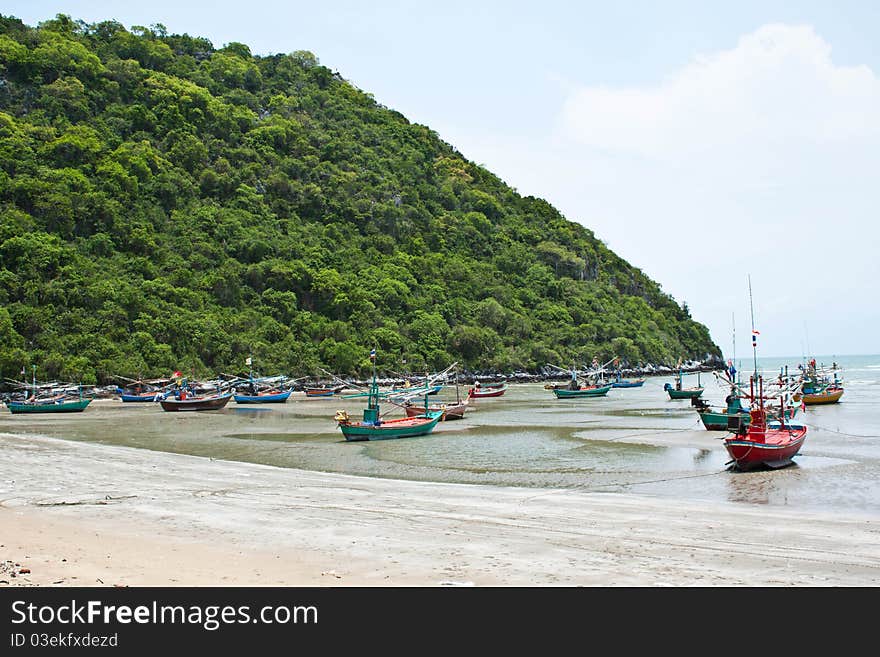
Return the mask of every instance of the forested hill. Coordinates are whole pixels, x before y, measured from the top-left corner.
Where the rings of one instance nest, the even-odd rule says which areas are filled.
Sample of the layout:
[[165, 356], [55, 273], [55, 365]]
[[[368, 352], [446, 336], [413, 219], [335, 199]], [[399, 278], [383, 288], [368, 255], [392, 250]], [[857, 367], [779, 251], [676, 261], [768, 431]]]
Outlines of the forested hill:
[[456, 360], [470, 370], [535, 370], [547, 363], [566, 365], [619, 356], [632, 365], [721, 355], [705, 328], [652, 280], [607, 249], [588, 229], [563, 217], [545, 200], [520, 195], [487, 170], [467, 160], [428, 127], [412, 123], [322, 65], [309, 51], [257, 57], [241, 42], [216, 48], [205, 38], [171, 34], [162, 26], [126, 28], [114, 20], [90, 25], [61, 15], [34, 28], [13, 17], [0, 17], [0, 377], [16, 377], [23, 366], [37, 365], [38, 377], [103, 384], [112, 375], [164, 376], [177, 369], [199, 375], [244, 371], [248, 354], [263, 373], [317, 374], [319, 366], [342, 375], [366, 372], [369, 348], [377, 348], [380, 368], [387, 371], [441, 369]]

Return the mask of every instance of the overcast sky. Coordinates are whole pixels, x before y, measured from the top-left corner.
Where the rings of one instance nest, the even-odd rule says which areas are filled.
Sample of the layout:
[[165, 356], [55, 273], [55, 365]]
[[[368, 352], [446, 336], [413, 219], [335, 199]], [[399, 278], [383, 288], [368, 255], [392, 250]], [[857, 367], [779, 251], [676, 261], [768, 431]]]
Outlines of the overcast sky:
[[168, 2], [7, 0], [0, 11], [33, 26], [61, 12], [90, 23], [113, 19], [128, 27], [161, 23], [171, 32], [206, 37], [218, 48], [234, 40], [248, 45], [256, 56], [309, 49], [324, 64], [381, 103], [432, 129], [469, 159], [488, 168], [522, 194], [545, 198], [569, 219], [584, 224], [617, 253], [651, 277], [709, 328], [713, 339], [730, 358], [735, 327], [737, 359], [751, 354], [748, 279], [751, 275], [759, 356], [880, 354], [880, 309], [878, 244], [880, 240], [880, 2], [600, 2], [447, 0], [443, 3], [375, 1]]

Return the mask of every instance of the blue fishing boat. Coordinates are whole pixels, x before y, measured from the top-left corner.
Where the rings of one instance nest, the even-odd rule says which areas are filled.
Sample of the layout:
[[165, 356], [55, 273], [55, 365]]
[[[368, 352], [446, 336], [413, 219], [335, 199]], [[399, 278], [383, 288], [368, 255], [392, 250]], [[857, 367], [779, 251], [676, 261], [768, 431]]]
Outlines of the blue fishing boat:
[[641, 387], [645, 382], [646, 378], [634, 379], [622, 379], [618, 373], [617, 378], [611, 383], [612, 387], [617, 388], [628, 388]]
[[136, 394], [120, 393], [120, 400], [124, 402], [154, 402], [163, 399], [165, 395], [164, 391], [158, 390], [160, 391], [154, 391]]
[[[292, 389], [284, 390], [287, 377], [283, 375], [268, 377], [255, 377], [252, 368], [247, 379], [241, 379], [233, 383], [234, 393], [233, 397], [236, 403], [244, 404], [257, 403], [285, 403], [291, 395]], [[248, 357], [245, 362], [248, 367], [252, 367], [252, 358]]]
[[287, 390], [285, 391], [272, 391], [258, 392], [254, 394], [237, 393], [233, 396], [236, 403], [285, 403], [290, 396], [292, 391]]

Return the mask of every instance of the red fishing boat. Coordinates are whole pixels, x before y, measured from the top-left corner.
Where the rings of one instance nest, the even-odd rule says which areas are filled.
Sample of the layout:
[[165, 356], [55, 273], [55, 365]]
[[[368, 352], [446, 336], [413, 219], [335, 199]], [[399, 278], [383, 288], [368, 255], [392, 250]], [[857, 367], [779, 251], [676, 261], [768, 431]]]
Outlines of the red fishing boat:
[[468, 390], [468, 397], [473, 399], [497, 397], [502, 396], [508, 388], [507, 383], [498, 384], [482, 387], [478, 381], [474, 386]]
[[331, 397], [341, 392], [344, 386], [337, 386], [330, 388], [323, 388], [311, 387], [305, 388], [305, 393], [308, 398], [320, 397]]
[[[763, 467], [774, 469], [791, 465], [793, 457], [798, 453], [806, 438], [807, 426], [792, 422], [789, 418], [793, 416], [792, 401], [800, 397], [802, 382], [798, 381], [789, 386], [781, 376], [778, 393], [765, 393], [763, 377], [758, 374], [756, 349], [758, 332], [754, 327], [754, 313], [752, 308], [752, 343], [756, 369], [750, 380], [750, 388], [747, 394], [750, 409], [748, 427], [741, 423], [738, 430], [724, 439], [724, 444], [731, 459], [730, 463], [734, 469], [745, 471]], [[771, 402], [778, 399], [778, 409], [773, 409]], [[751, 282], [749, 276], [749, 294], [751, 307]]]
[[762, 376], [751, 378], [752, 401], [748, 426], [741, 426], [738, 432], [725, 438], [724, 444], [737, 470], [749, 470], [762, 467], [775, 469], [793, 464], [792, 458], [798, 453], [806, 438], [807, 432], [806, 426], [786, 419], [786, 409], [780, 403], [780, 412], [772, 414], [765, 405]]

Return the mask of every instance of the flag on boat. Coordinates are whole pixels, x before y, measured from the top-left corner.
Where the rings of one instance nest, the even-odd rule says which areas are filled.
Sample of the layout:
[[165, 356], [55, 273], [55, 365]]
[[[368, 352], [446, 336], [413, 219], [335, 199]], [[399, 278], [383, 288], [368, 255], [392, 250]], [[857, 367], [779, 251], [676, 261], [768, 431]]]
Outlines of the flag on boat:
[[247, 357], [245, 363], [245, 364], [249, 366], [252, 364], [252, 360], [251, 357]]
[[755, 335], [760, 335], [760, 331], [753, 329], [752, 330], [752, 334]]
[[369, 357], [371, 361], [375, 361], [376, 357], [376, 349], [374, 348], [370, 350], [370, 355]]
[[24, 367], [22, 367], [21, 374], [23, 376], [27, 375], [26, 374], [26, 368]]
[[173, 377], [176, 378], [180, 378], [182, 375], [183, 374], [179, 371], [175, 371], [173, 374]]

